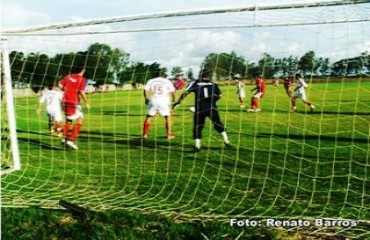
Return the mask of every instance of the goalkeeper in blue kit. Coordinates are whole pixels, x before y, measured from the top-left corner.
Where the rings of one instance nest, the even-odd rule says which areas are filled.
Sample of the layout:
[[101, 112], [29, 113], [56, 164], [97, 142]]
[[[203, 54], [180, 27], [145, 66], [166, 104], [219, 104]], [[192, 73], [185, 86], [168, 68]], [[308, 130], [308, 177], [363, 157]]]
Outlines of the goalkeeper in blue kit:
[[199, 80], [193, 81], [187, 86], [182, 94], [178, 100], [174, 103], [173, 108], [180, 104], [185, 97], [190, 93], [195, 93], [195, 111], [193, 119], [193, 137], [195, 141], [195, 150], [196, 152], [200, 151], [201, 147], [202, 131], [204, 127], [206, 117], [210, 118], [215, 130], [222, 135], [225, 146], [230, 147], [231, 145], [226, 132], [225, 128], [220, 119], [220, 118], [216, 103], [221, 97], [221, 92], [217, 84], [212, 82], [210, 78], [210, 73], [205, 71], [201, 71]]

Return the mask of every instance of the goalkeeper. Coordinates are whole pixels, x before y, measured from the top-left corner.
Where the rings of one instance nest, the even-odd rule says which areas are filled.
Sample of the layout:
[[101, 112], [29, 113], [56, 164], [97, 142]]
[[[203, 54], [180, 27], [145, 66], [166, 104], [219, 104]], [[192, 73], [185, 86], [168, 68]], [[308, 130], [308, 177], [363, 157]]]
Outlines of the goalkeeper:
[[230, 142], [226, 133], [225, 128], [220, 119], [220, 118], [216, 103], [221, 97], [221, 92], [217, 84], [212, 82], [210, 78], [210, 73], [205, 71], [201, 71], [200, 75], [200, 79], [192, 82], [185, 88], [185, 90], [177, 101], [173, 105], [174, 108], [181, 103], [184, 98], [190, 93], [195, 93], [195, 112], [193, 118], [193, 137], [195, 141], [195, 150], [196, 152], [200, 151], [201, 147], [202, 131], [204, 127], [206, 118], [209, 117], [213, 124], [215, 130], [222, 135], [224, 143], [227, 147], [231, 146]]

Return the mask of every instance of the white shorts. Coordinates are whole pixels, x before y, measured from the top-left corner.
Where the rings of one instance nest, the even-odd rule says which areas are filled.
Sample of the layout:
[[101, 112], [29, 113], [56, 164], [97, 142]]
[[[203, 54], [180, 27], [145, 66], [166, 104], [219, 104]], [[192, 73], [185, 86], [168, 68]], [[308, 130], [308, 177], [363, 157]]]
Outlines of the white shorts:
[[170, 116], [171, 112], [170, 105], [168, 102], [153, 102], [151, 100], [147, 107], [147, 115], [151, 116], [155, 116], [158, 112], [161, 116]]
[[238, 96], [241, 98], [245, 98], [246, 97], [245, 92], [244, 90], [240, 90], [238, 93]]
[[71, 120], [82, 119], [84, 117], [82, 111], [81, 105], [78, 105], [74, 108], [76, 108], [74, 114], [70, 115], [66, 115], [66, 119]]
[[61, 122], [62, 120], [62, 112], [60, 111], [49, 111], [51, 112], [47, 112], [47, 115], [50, 120], [54, 122]]
[[306, 96], [305, 92], [301, 92], [297, 91], [296, 93], [295, 91], [294, 98], [299, 98], [303, 100], [306, 100]]
[[260, 93], [255, 94], [253, 97], [257, 99], [260, 99], [262, 97], [263, 93], [264, 92], [260, 92]]

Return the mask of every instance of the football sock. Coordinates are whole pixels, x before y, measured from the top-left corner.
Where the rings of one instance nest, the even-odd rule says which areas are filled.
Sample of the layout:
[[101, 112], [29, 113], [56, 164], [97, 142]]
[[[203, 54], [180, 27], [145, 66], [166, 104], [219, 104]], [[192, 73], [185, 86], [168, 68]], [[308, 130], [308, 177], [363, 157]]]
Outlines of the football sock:
[[68, 139], [71, 141], [75, 141], [75, 140], [77, 137], [81, 129], [82, 125], [83, 124], [77, 123], [76, 123], [73, 128], [72, 131], [71, 137]]
[[66, 138], [68, 137], [69, 130], [71, 126], [71, 122], [67, 121], [66, 120], [64, 127], [63, 135], [65, 139]]
[[144, 123], [144, 128], [143, 135], [147, 135], [150, 125], [150, 123]]
[[224, 130], [222, 133], [221, 131], [221, 134], [225, 143], [227, 143], [227, 144], [231, 142], [229, 140], [227, 134]]
[[56, 129], [57, 133], [61, 133], [62, 129], [62, 127], [60, 123], [56, 123]]
[[200, 148], [201, 146], [201, 139], [195, 139], [195, 146], [196, 148]]

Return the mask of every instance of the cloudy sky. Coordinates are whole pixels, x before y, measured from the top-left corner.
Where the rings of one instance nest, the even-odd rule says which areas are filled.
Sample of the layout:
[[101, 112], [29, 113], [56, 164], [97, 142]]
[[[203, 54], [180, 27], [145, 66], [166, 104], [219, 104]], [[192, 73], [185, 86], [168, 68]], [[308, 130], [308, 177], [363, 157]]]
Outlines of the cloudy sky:
[[[329, 24], [271, 27], [259, 27], [203, 29], [192, 29], [173, 31], [131, 32], [112, 34], [87, 35], [52, 37], [9, 37], [9, 47], [13, 50], [44, 52], [51, 54], [61, 52], [85, 50], [88, 45], [94, 42], [106, 43], [114, 47], [118, 47], [131, 54], [130, 60], [150, 63], [156, 61], [170, 69], [174, 66], [197, 69], [204, 57], [209, 53], [229, 52], [233, 51], [251, 61], [259, 60], [265, 51], [276, 57], [302, 56], [307, 51], [313, 50], [320, 56], [328, 57], [334, 60], [358, 55], [362, 52], [370, 50], [370, 21], [364, 21], [357, 23]], [[1, 0], [1, 30], [23, 28], [61, 23], [84, 21], [95, 19], [178, 11], [223, 8], [230, 8], [254, 5], [312, 2], [312, 0], [267, 0], [263, 1], [255, 0], [157, 0], [77, 0], [31, 0]], [[317, 22], [348, 19], [370, 19], [370, 4], [359, 4], [361, 5], [337, 9], [325, 9], [290, 11], [281, 11], [250, 13], [234, 19], [230, 15], [206, 18], [198, 17], [169, 22], [162, 20], [150, 20], [136, 23], [132, 25], [106, 24], [99, 27], [85, 27], [84, 31], [106, 31], [136, 29], [197, 26], [201, 23], [207, 25], [243, 25], [247, 26], [251, 24], [270, 25], [279, 22], [294, 23], [303, 18], [303, 22], [313, 20]], [[72, 30], [80, 32], [81, 28]]]

